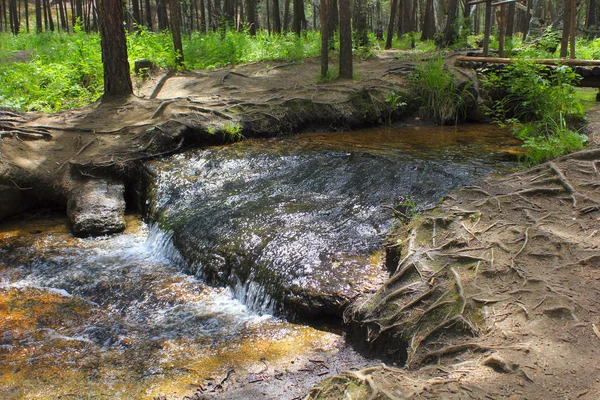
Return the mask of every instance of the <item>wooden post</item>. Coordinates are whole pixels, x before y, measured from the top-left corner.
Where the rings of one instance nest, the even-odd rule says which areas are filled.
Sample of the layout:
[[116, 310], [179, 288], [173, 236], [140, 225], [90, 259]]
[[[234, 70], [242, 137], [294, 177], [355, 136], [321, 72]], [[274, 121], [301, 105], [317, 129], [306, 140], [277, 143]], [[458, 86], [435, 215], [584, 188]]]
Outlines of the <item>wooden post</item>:
[[484, 35], [483, 52], [483, 56], [487, 57], [489, 53], [489, 44], [491, 31], [492, 15], [492, 0], [486, 0], [485, 19]]

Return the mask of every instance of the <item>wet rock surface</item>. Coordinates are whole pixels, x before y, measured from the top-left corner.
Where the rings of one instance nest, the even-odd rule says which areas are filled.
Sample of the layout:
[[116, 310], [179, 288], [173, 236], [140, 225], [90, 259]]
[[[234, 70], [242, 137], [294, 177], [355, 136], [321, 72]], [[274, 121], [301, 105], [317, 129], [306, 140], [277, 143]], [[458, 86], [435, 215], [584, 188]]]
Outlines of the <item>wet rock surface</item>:
[[125, 221], [124, 217], [125, 211], [124, 189], [124, 184], [118, 181], [99, 179], [92, 179], [79, 183], [75, 189], [70, 194], [67, 205], [67, 213], [73, 234], [80, 237], [97, 236], [122, 232], [125, 227]]
[[[482, 156], [480, 150], [487, 140], [501, 143], [502, 133], [420, 127], [401, 130], [362, 131], [342, 134], [314, 134], [282, 139], [248, 141], [228, 147], [185, 153], [151, 165], [157, 177], [152, 196], [152, 214], [163, 228], [173, 232], [173, 242], [187, 262], [188, 270], [209, 280], [234, 287], [247, 304], [289, 315], [310, 318], [340, 315], [348, 302], [362, 293], [374, 290], [388, 274], [383, 268], [381, 248], [383, 238], [390, 228], [391, 212], [381, 205], [396, 205], [406, 199], [422, 205], [431, 204], [453, 189], [473, 182], [503, 164], [500, 149]], [[432, 145], [434, 140], [446, 147], [443, 151]]]

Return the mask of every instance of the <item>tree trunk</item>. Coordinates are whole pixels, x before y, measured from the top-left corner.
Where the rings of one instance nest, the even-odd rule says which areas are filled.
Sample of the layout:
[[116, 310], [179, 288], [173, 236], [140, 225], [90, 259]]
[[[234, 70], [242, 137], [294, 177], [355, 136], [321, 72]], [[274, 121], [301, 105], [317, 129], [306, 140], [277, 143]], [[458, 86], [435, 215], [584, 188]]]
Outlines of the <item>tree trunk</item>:
[[35, 0], [35, 9], [36, 27], [36, 31], [37, 33], [41, 33], [43, 29], [42, 11], [41, 0]]
[[435, 21], [435, 16], [433, 4], [433, 0], [426, 0], [426, 3], [424, 13], [423, 24], [422, 31], [421, 40], [433, 40], [436, 32]]
[[293, 29], [294, 33], [299, 36], [305, 26], [306, 22], [304, 7], [304, 0], [293, 0], [294, 15], [293, 16]]
[[9, 0], [9, 16], [11, 32], [15, 35], [18, 35], [20, 30], [19, 18], [18, 14], [17, 5], [17, 1], [15, 0]]
[[563, 22], [563, 29], [561, 42], [560, 55], [561, 58], [565, 58], [567, 56], [570, 32], [570, 25], [571, 19], [570, 15], [571, 9], [571, 0], [563, 0], [564, 7]]
[[284, 11], [284, 12], [283, 30], [288, 32], [289, 26], [289, 15], [290, 1], [292, 0], [285, 0]]
[[385, 49], [389, 49], [392, 47], [392, 43], [394, 31], [394, 23], [396, 19], [396, 15], [398, 7], [398, 0], [392, 0], [390, 12], [390, 19], [389, 21], [387, 35], [386, 40]]
[[140, 5], [139, 0], [132, 0], [132, 9], [133, 19], [135, 23], [135, 24], [140, 25], [143, 23], [140, 12]]
[[596, 28], [597, 26], [597, 18], [596, 14], [597, 4], [596, 0], [589, 0], [588, 7], [588, 11], [586, 17], [585, 27], [588, 29]]
[[491, 34], [492, 20], [492, 7], [491, 0], [486, 0], [485, 17], [484, 35], [483, 52], [483, 56], [487, 56], [489, 52], [489, 43]]
[[168, 0], [156, 0], [156, 8], [158, 24], [158, 31], [161, 32], [169, 28], [169, 24], [166, 6], [166, 1]]
[[223, 4], [223, 8], [222, 19], [226, 26], [234, 26], [235, 24], [235, 19], [234, 21], [235, 13], [235, 7], [234, 0], [224, 0]]
[[180, 4], [179, 0], [169, 0], [170, 16], [170, 27], [172, 35], [175, 54], [175, 61], [178, 66], [183, 65], [184, 59], [181, 34], [181, 11]]
[[459, 35], [459, 30], [457, 25], [458, 13], [458, 0], [449, 0], [448, 7], [448, 12], [446, 26], [444, 31], [443, 38], [441, 44], [444, 47], [450, 46], [454, 44], [458, 41]]
[[204, 34], [207, 32], [207, 25], [208, 27], [206, 16], [206, 9], [204, 0], [199, 0], [200, 14], [200, 18], [199, 31]]
[[272, 0], [272, 22], [273, 32], [277, 33], [281, 33], [281, 29], [282, 29], [281, 25], [280, 6], [279, 0]]
[[328, 33], [329, 29], [328, 25], [329, 25], [329, 0], [321, 0], [320, 11], [321, 36], [321, 77], [326, 78], [328, 74], [328, 64], [329, 38]]
[[571, 0], [570, 22], [569, 26], [570, 30], [570, 59], [576, 59], [575, 50], [576, 29], [577, 9], [577, 0]]
[[250, 36], [255, 36], [257, 27], [256, 10], [256, 0], [246, 0], [246, 20], [248, 27]]
[[68, 21], [67, 14], [65, 9], [64, 2], [61, 0], [57, 0], [57, 5], [59, 9], [60, 19], [62, 27], [65, 32], [68, 32]]
[[145, 8], [146, 9], [145, 16], [145, 26], [151, 31], [153, 31], [153, 24], [152, 11], [151, 7], [150, 0], [144, 0]]
[[29, 19], [29, 13], [28, 0], [24, 0], [25, 18], [26, 28], [26, 32], [28, 33], [30, 32]]
[[350, 11], [350, 0], [339, 0], [339, 27], [340, 45], [339, 78], [352, 79], [353, 72], [352, 53], [352, 35]]
[[354, 0], [354, 15], [352, 21], [357, 44], [359, 46], [366, 46], [368, 43], [368, 37], [366, 9], [366, 0]]
[[[375, 35], [378, 40], [382, 40], [383, 38], [383, 24], [382, 15], [381, 0], [376, 0], [375, 9]], [[387, 38], [386, 40], [386, 47], [387, 45]], [[390, 42], [390, 46], [391, 48], [391, 44]]]
[[103, 97], [129, 95], [133, 93], [132, 84], [130, 74], [130, 68], [128, 60], [125, 32], [122, 19], [122, 2], [119, 0], [98, 0], [98, 11], [102, 53], [102, 58], [104, 69], [104, 93]]

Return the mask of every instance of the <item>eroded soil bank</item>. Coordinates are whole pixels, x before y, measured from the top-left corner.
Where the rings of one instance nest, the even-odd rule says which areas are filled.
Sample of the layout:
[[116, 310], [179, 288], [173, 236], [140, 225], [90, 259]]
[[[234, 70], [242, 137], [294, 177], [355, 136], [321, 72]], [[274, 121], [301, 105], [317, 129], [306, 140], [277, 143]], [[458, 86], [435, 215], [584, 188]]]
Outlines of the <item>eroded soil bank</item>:
[[600, 341], [600, 188], [599, 109], [588, 112], [591, 149], [572, 154], [505, 177], [491, 177], [479, 186], [466, 187], [451, 195], [439, 207], [399, 224], [390, 234], [387, 246], [389, 267], [394, 273], [375, 295], [363, 297], [346, 311], [346, 318], [358, 343], [374, 352], [407, 364], [404, 369], [376, 366], [362, 370], [348, 371], [326, 381], [312, 391], [308, 399], [372, 398], [389, 399], [405, 398], [456, 399], [544, 398], [597, 399], [600, 395], [599, 345]]

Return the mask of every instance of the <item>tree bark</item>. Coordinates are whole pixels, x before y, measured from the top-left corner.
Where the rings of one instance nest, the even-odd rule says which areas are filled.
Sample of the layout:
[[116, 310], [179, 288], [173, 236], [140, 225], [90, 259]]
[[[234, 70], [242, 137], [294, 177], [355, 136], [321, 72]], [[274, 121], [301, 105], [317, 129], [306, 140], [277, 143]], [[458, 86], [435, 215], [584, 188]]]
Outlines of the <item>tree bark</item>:
[[483, 52], [483, 56], [487, 56], [489, 52], [489, 43], [491, 34], [492, 18], [492, 4], [491, 0], [486, 0], [485, 16], [484, 37]]
[[444, 32], [443, 38], [441, 43], [443, 47], [450, 46], [454, 44], [458, 41], [459, 36], [459, 32], [457, 24], [458, 12], [458, 0], [449, 0], [448, 7], [448, 12], [446, 26]]
[[292, 28], [294, 33], [299, 36], [304, 28], [306, 23], [305, 21], [304, 0], [293, 0], [294, 15], [293, 16], [293, 26]]
[[339, 0], [339, 20], [340, 52], [339, 73], [339, 77], [345, 79], [352, 79], [353, 72], [352, 53], [352, 35], [350, 11], [350, 0]]
[[320, 9], [321, 38], [321, 77], [326, 78], [328, 74], [328, 62], [329, 40], [328, 32], [329, 30], [329, 14], [329, 0], [321, 0]]
[[102, 53], [102, 58], [104, 69], [104, 97], [131, 95], [133, 92], [132, 84], [130, 74], [130, 68], [128, 60], [125, 31], [122, 18], [122, 2], [119, 0], [98, 0], [98, 11]]
[[161, 32], [169, 28], [169, 23], [168, 19], [166, 1], [168, 0], [156, 0], [156, 7], [158, 27], [158, 31]]
[[35, 0], [35, 11], [36, 27], [36, 31], [37, 33], [41, 33], [43, 29], [42, 10], [41, 4], [41, 0]]
[[281, 25], [280, 6], [279, 0], [272, 0], [272, 26], [273, 32], [277, 33], [281, 33], [282, 27]]
[[597, 4], [596, 0], [589, 0], [588, 7], [588, 11], [586, 17], [585, 28], [589, 29], [597, 27], [597, 18], [596, 14], [597, 8]]
[[256, 0], [246, 0], [246, 21], [248, 25], [249, 33], [251, 36], [255, 36], [257, 27], [256, 10]]
[[150, 0], [144, 0], [145, 7], [146, 11], [144, 17], [145, 15], [145, 26], [151, 31], [153, 31], [153, 21]]
[[433, 40], [436, 32], [435, 21], [435, 16], [433, 4], [433, 0], [426, 0], [426, 3], [424, 13], [423, 24], [422, 31], [421, 40]]
[[568, 51], [569, 40], [570, 34], [570, 29], [571, 15], [570, 17], [571, 9], [571, 0], [563, 0], [564, 9], [563, 20], [563, 29], [561, 42], [560, 55], [561, 58], [566, 58]]
[[398, 7], [398, 0], [392, 0], [390, 12], [390, 18], [388, 26], [385, 48], [385, 49], [389, 49], [392, 47], [392, 43], [394, 32], [394, 24], [396, 20], [396, 16]]
[[184, 57], [182, 44], [181, 31], [181, 11], [180, 4], [179, 0], [169, 0], [170, 16], [170, 27], [172, 35], [175, 54], [175, 63], [179, 66], [183, 65], [184, 61]]
[[354, 13], [352, 21], [357, 45], [360, 46], [366, 46], [368, 43], [367, 18], [366, 11], [366, 0], [354, 0]]

